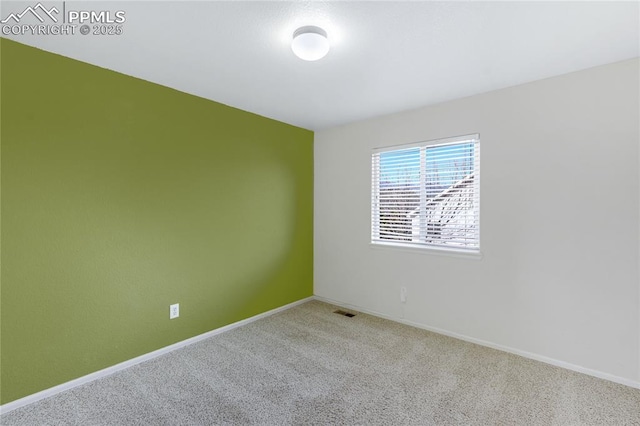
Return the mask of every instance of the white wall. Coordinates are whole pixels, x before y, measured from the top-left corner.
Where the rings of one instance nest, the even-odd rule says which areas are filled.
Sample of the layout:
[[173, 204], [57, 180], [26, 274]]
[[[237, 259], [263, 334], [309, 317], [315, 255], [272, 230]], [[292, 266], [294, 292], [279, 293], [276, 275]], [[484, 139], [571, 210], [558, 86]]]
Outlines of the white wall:
[[[315, 294], [340, 304], [462, 336], [580, 370], [636, 386], [640, 383], [640, 265], [639, 84], [639, 60], [634, 59], [424, 108], [317, 132], [315, 138]], [[481, 134], [481, 261], [370, 246], [370, 155], [373, 148], [474, 133]], [[400, 286], [408, 287], [407, 305], [400, 304]]]

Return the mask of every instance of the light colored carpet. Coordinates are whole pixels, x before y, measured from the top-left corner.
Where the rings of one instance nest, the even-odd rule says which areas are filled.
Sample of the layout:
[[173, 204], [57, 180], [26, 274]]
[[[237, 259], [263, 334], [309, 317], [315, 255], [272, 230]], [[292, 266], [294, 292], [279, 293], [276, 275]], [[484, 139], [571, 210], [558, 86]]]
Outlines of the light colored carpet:
[[505, 353], [363, 314], [350, 318], [334, 314], [335, 306], [313, 301], [195, 344], [75, 389], [3, 415], [0, 419], [2, 425], [282, 425], [290, 424], [405, 425], [640, 425], [640, 390], [627, 387]]

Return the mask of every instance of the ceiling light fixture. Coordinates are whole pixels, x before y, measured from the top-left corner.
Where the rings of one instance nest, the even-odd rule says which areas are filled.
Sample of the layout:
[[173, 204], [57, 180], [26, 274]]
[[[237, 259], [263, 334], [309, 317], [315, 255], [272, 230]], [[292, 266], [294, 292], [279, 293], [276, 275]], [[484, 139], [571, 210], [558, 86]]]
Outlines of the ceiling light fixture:
[[324, 57], [328, 52], [330, 47], [326, 31], [319, 27], [315, 26], [305, 26], [297, 29], [293, 34], [292, 49], [295, 55], [304, 60], [309, 61], [315, 61]]

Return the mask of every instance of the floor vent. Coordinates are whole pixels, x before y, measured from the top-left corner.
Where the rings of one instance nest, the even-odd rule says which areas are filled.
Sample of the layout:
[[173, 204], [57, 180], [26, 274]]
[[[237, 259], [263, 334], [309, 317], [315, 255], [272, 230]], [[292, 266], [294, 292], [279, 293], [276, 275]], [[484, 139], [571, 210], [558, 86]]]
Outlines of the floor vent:
[[335, 310], [334, 313], [345, 316], [350, 318], [355, 316], [356, 314], [351, 313], [341, 310]]

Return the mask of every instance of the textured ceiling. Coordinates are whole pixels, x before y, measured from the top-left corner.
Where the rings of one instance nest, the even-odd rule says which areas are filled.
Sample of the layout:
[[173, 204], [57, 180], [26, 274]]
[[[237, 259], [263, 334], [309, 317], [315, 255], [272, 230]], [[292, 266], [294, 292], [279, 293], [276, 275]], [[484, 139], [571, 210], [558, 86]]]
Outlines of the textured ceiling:
[[[640, 4], [636, 2], [228, 2], [67, 2], [63, 5], [68, 10], [123, 10], [127, 13], [122, 35], [104, 36], [87, 35], [59, 36], [5, 36], [21, 42], [305, 128], [317, 130], [375, 116], [441, 102], [578, 70], [640, 56]], [[332, 47], [328, 55], [318, 62], [305, 62], [295, 57], [290, 50], [291, 33], [301, 25], [320, 25], [328, 32]], [[3, 2], [0, 13], [3, 19], [11, 12], [19, 12], [31, 3]], [[59, 5], [63, 2], [42, 2], [46, 6]]]

